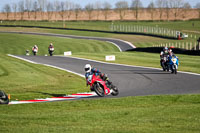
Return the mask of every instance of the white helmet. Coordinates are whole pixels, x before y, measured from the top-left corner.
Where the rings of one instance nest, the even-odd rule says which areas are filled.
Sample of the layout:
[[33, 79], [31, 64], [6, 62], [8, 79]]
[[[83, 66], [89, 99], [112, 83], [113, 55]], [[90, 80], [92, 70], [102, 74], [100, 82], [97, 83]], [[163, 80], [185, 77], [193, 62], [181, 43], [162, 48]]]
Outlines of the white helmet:
[[85, 67], [84, 67], [86, 72], [90, 72], [91, 70], [91, 65], [90, 64], [86, 64]]

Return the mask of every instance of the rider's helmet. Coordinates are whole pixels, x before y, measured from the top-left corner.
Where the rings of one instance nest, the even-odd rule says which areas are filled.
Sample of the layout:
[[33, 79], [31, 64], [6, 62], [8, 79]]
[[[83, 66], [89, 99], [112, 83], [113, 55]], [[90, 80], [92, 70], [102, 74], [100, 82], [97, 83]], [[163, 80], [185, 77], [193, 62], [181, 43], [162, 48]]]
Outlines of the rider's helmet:
[[163, 50], [164, 53], [167, 53], [168, 52], [168, 48], [166, 47], [164, 47]]
[[50, 47], [51, 46], [54, 44], [50, 43]]
[[172, 53], [172, 49], [171, 48], [168, 50], [169, 54]]
[[84, 67], [86, 72], [90, 72], [91, 70], [91, 65], [90, 64], [86, 64], [85, 67]]

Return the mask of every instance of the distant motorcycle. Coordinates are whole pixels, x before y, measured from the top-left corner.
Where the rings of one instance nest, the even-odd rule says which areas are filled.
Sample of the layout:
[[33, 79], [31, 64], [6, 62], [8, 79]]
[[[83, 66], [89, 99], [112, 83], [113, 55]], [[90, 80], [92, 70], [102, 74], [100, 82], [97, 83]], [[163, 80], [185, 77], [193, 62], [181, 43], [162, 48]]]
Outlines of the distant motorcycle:
[[172, 72], [173, 73], [177, 74], [178, 64], [179, 66], [178, 57], [174, 55], [169, 57], [169, 62], [170, 68]]
[[161, 65], [163, 69], [163, 71], [167, 71], [165, 70], [169, 71], [169, 65], [168, 58], [169, 57], [165, 56], [161, 58]]
[[119, 93], [118, 88], [111, 83], [108, 83], [108, 81], [105, 81], [100, 78], [100, 76], [96, 76], [94, 73], [93, 75], [89, 75], [88, 79], [87, 80], [88, 85], [90, 85], [92, 91], [93, 90], [94, 90], [98, 96], [103, 97], [106, 95], [112, 94], [113, 96], [117, 96]]
[[0, 104], [8, 104], [9, 102], [9, 101], [8, 97], [6, 93], [0, 90]]
[[53, 56], [54, 48], [52, 47], [53, 48], [49, 48], [49, 55], [52, 56]]

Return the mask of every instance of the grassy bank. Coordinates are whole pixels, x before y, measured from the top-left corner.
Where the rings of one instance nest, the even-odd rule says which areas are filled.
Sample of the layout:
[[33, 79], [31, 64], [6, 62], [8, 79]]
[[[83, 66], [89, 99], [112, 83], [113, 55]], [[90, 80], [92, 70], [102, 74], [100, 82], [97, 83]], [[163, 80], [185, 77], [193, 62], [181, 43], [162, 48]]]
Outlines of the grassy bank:
[[[48, 33], [52, 33], [59, 34], [70, 35], [87, 36], [101, 37], [114, 38], [121, 39], [130, 42], [136, 46], [137, 47], [150, 47], [154, 45], [158, 45], [162, 43], [162, 44], [171, 43], [175, 44], [177, 41], [178, 40], [172, 40], [161, 38], [148, 36], [136, 35], [126, 34], [128, 35], [122, 34], [105, 33], [99, 32], [93, 32], [85, 31], [67, 30], [55, 30], [49, 29], [31, 28], [14, 28], [4, 27], [0, 27], [0, 31], [10, 31], [27, 32], [31, 32]], [[188, 42], [192, 41], [189, 39], [185, 39], [187, 40], [181, 40], [177, 42], [179, 42], [183, 43], [184, 42]]]
[[139, 133], [143, 132], [154, 133], [172, 132], [181, 133], [198, 133], [200, 129], [199, 123], [200, 123], [200, 95], [182, 95], [180, 96], [158, 96], [136, 97], [130, 97], [115, 99], [99, 99], [58, 102], [45, 103], [17, 105], [7, 106], [1, 106], [0, 110], [1, 114], [0, 113], [1, 120], [0, 131], [5, 132], [25, 133], [26, 132], [36, 133], [50, 132], [85, 133], [89, 132], [102, 133], [114, 133], [118, 132], [129, 133], [137, 132]]

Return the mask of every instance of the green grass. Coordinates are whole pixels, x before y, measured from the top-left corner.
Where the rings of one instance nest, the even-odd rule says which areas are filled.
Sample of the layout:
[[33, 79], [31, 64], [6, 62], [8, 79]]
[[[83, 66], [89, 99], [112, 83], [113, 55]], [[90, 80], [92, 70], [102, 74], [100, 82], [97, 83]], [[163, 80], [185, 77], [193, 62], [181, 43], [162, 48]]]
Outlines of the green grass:
[[116, 99], [91, 99], [74, 101], [56, 102], [47, 103], [29, 104], [15, 105], [5, 106], [1, 106], [0, 111], [0, 116], [1, 120], [0, 131], [3, 132], [7, 132], [24, 133], [22, 132], [39, 133], [47, 132], [84, 133], [92, 132], [99, 133], [131, 133], [135, 132], [142, 133], [140, 132], [157, 133], [162, 133], [164, 132], [169, 133], [173, 132], [180, 133], [198, 133], [200, 129], [199, 122], [200, 124], [200, 95], [178, 95], [176, 96], [157, 96], [135, 97], [128, 97]]

